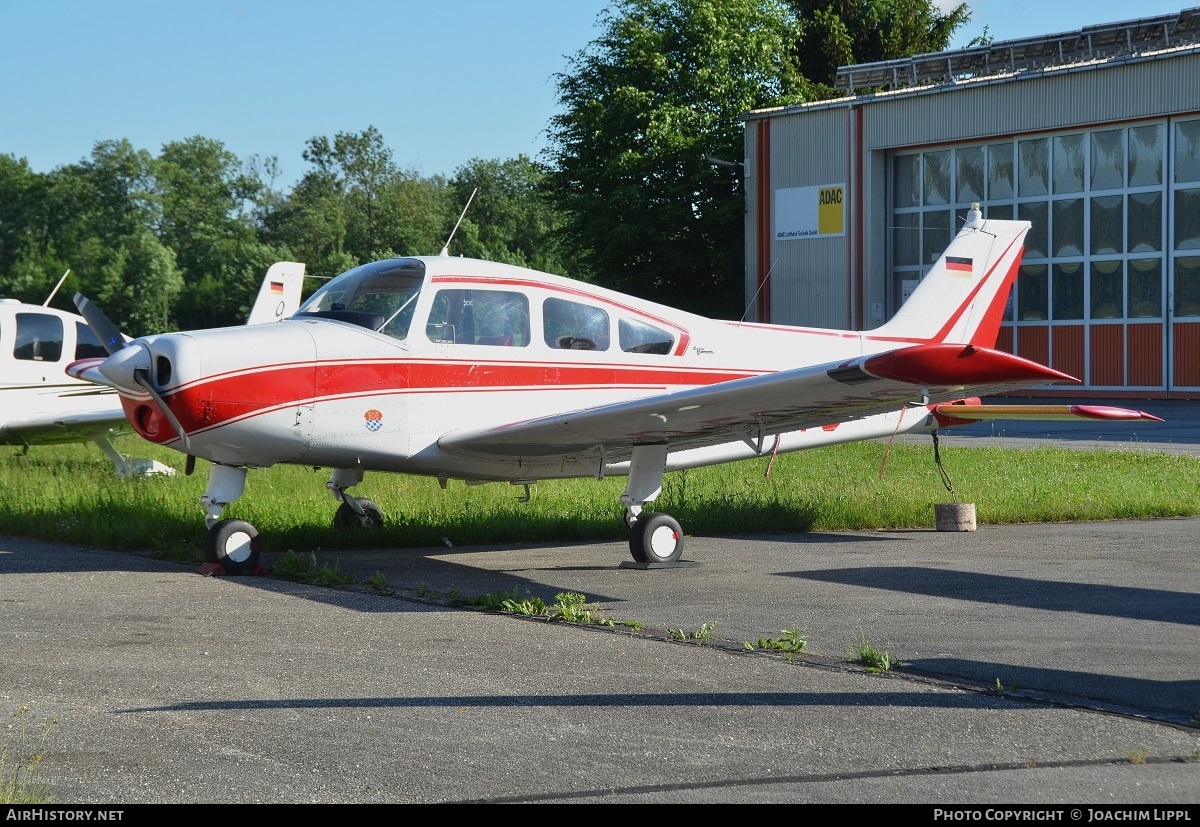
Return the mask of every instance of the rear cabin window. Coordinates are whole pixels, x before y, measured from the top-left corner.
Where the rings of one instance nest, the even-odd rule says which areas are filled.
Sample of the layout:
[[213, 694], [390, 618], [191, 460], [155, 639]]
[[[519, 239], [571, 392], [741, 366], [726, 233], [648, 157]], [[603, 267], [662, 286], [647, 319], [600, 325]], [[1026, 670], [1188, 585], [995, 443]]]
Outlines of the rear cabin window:
[[550, 297], [543, 303], [543, 322], [545, 343], [550, 347], [557, 349], [590, 350], [604, 351], [610, 347], [610, 325], [608, 313], [597, 307]]
[[85, 323], [76, 321], [76, 338], [75, 359], [80, 359], [98, 357], [106, 357], [108, 354], [106, 349], [89, 327]]
[[56, 316], [38, 313], [16, 313], [16, 337], [14, 349], [14, 358], [18, 360], [58, 362], [61, 357], [63, 345], [63, 327], [60, 319]]
[[435, 295], [426, 327], [426, 335], [432, 342], [502, 347], [526, 347], [531, 341], [528, 302], [525, 295], [517, 292], [473, 289], [443, 289]]
[[619, 341], [621, 349], [626, 352], [665, 355], [671, 353], [674, 343], [674, 336], [662, 329], [650, 324], [635, 320], [621, 318], [619, 322]]

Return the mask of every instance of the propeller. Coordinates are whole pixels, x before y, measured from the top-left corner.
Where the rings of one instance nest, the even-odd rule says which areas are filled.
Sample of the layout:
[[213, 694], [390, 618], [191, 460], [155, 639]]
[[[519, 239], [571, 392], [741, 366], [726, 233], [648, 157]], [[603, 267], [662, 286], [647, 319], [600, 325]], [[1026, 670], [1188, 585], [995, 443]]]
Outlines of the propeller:
[[105, 314], [81, 293], [76, 293], [73, 300], [77, 309], [87, 322], [89, 327], [97, 337], [110, 355], [115, 353], [124, 347], [126, 343], [124, 336]]
[[185, 449], [190, 455], [191, 447], [187, 434], [170, 408], [150, 380], [151, 356], [149, 350], [143, 346], [129, 347], [123, 335], [104, 313], [81, 293], [75, 293], [74, 302], [79, 312], [110, 355], [97, 368], [103, 375], [121, 387], [134, 391], [141, 390], [150, 396], [179, 437]]

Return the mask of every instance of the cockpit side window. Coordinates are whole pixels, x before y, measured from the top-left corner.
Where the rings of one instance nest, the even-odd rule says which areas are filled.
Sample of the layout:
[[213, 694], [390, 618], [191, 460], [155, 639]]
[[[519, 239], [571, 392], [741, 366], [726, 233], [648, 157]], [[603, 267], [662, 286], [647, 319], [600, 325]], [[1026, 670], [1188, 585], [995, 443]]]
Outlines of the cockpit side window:
[[510, 291], [469, 289], [442, 289], [434, 296], [426, 326], [426, 335], [432, 342], [489, 346], [524, 347], [530, 343], [530, 330], [528, 300], [524, 294]]
[[558, 349], [593, 350], [603, 351], [608, 349], [610, 344], [609, 316], [607, 312], [594, 306], [556, 298], [547, 298], [543, 304], [543, 322], [545, 343], [550, 347]]
[[641, 353], [665, 355], [670, 353], [674, 344], [674, 337], [669, 333], [653, 325], [637, 320], [621, 318], [619, 322], [619, 334], [620, 346], [623, 351], [633, 353]]
[[58, 362], [61, 357], [63, 345], [63, 326], [60, 318], [51, 314], [35, 313], [16, 313], [16, 339], [14, 349], [14, 359], [21, 360]]

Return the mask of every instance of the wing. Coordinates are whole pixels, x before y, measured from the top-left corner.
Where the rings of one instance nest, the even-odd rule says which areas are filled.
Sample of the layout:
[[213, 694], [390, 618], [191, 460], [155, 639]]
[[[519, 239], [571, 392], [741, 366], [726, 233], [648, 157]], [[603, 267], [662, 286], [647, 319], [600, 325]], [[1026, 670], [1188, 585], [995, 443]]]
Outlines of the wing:
[[43, 445], [76, 442], [88, 439], [93, 433], [110, 431], [115, 433], [132, 432], [129, 424], [111, 392], [101, 391], [112, 407], [108, 410], [76, 412], [51, 418], [41, 417], [9, 420], [3, 429], [4, 441], [32, 445]]
[[454, 432], [443, 436], [438, 443], [445, 452], [481, 458], [523, 457], [547, 458], [601, 452], [609, 462], [628, 459], [635, 445], [668, 443], [674, 451], [741, 441], [760, 441], [767, 435], [850, 421], [897, 409], [906, 404], [924, 404], [1051, 383], [1078, 382], [1076, 378], [1010, 353], [969, 345], [923, 344], [843, 362], [795, 369], [530, 420], [495, 428]]

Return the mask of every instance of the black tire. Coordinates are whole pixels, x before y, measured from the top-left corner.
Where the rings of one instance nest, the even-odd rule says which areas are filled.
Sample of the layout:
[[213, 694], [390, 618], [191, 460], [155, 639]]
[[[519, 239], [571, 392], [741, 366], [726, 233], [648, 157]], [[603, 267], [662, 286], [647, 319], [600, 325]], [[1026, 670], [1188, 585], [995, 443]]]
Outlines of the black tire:
[[219, 565], [227, 574], [235, 574], [253, 571], [257, 565], [260, 555], [260, 542], [257, 530], [254, 526], [247, 522], [235, 519], [225, 519], [215, 524], [208, 532], [205, 538], [204, 553], [206, 562]]
[[369, 522], [364, 526], [358, 515], [348, 504], [344, 503], [337, 509], [333, 519], [333, 528], [341, 530], [363, 528], [383, 528], [384, 519], [381, 509], [373, 501], [363, 498], [357, 498], [358, 503], [368, 516]]
[[657, 513], [640, 517], [631, 529], [630, 538], [630, 550], [634, 560], [640, 563], [667, 563], [676, 562], [681, 559], [684, 546], [684, 535], [680, 524], [670, 515], [663, 513]]

